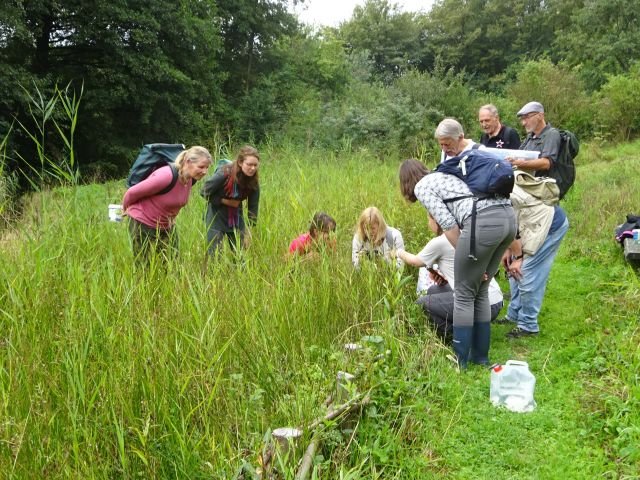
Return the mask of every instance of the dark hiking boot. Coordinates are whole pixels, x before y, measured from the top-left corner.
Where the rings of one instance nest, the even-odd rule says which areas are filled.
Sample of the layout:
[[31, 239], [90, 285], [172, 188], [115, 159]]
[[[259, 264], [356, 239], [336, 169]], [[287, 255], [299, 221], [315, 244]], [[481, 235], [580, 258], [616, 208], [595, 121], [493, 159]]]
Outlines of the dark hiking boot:
[[512, 324], [516, 323], [516, 322], [505, 316], [506, 317], [498, 318], [492, 321], [492, 323], [497, 324]]
[[507, 338], [514, 339], [526, 337], [537, 336], [539, 332], [531, 332], [523, 329], [519, 327], [516, 327], [505, 335]]

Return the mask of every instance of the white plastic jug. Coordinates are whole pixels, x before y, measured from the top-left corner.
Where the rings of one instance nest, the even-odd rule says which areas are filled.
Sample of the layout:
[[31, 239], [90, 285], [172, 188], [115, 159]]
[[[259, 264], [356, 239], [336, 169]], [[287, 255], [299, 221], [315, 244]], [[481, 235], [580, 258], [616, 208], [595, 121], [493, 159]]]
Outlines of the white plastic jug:
[[109, 204], [108, 208], [109, 214], [109, 220], [113, 222], [121, 222], [122, 220], [122, 205], [116, 204]]
[[536, 407], [536, 403], [534, 399], [535, 377], [530, 371], [527, 363], [522, 361], [508, 360], [505, 365], [495, 365], [491, 368], [490, 397], [492, 403], [497, 406], [503, 406], [511, 411], [520, 413], [533, 411]]

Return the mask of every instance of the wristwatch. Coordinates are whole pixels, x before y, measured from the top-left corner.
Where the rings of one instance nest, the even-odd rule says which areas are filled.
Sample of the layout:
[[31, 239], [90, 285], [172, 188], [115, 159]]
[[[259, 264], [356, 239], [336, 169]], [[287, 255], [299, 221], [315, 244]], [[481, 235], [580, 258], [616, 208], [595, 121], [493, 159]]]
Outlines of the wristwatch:
[[524, 255], [523, 252], [522, 254], [515, 256], [517, 255], [512, 255], [511, 258], [512, 261], [523, 259]]

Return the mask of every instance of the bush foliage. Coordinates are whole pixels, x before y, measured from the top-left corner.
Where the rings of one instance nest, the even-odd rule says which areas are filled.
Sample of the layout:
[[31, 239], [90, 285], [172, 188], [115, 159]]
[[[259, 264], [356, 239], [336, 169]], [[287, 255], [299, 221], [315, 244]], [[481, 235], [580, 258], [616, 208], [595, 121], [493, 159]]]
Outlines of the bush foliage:
[[[5, 94], [0, 101], [0, 135], [5, 136], [14, 120], [28, 118], [29, 98], [17, 84], [34, 85], [42, 92], [53, 92], [55, 85], [85, 86], [75, 143], [81, 174], [92, 179], [95, 175], [124, 175], [136, 151], [145, 143], [158, 142], [206, 143], [211, 137], [232, 135], [245, 141], [260, 141], [269, 138], [332, 149], [365, 148], [381, 157], [414, 155], [432, 149], [431, 130], [444, 115], [459, 118], [469, 133], [477, 134], [476, 110], [488, 97], [503, 109], [503, 118], [510, 121], [518, 106], [533, 99], [545, 103], [551, 122], [588, 138], [628, 139], [638, 134], [638, 115], [634, 114], [638, 53], [638, 13], [629, 0], [619, 2], [564, 0], [535, 3], [518, 0], [488, 0], [484, 2], [441, 1], [425, 12], [405, 12], [388, 0], [370, 0], [354, 10], [353, 16], [337, 28], [313, 29], [299, 24], [284, 0], [266, 0], [257, 4], [246, 0], [169, 2], [117, 4], [99, 1], [91, 5], [76, 0], [65, 2], [4, 2], [0, 8], [0, 85]], [[28, 138], [14, 129], [8, 144], [8, 170], [16, 171], [35, 156]], [[51, 155], [65, 156], [64, 149]]]

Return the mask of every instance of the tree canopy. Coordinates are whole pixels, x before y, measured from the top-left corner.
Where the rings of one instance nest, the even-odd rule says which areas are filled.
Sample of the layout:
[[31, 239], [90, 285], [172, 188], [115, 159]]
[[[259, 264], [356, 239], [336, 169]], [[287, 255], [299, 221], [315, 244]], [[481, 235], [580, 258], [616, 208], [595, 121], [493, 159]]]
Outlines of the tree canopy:
[[[635, 84], [630, 77], [640, 58], [639, 14], [633, 0], [437, 0], [429, 12], [406, 12], [390, 0], [366, 0], [341, 26], [314, 31], [298, 22], [285, 0], [164, 0], [150, 1], [12, 0], [0, 4], [0, 85], [6, 93], [0, 100], [0, 130], [5, 136], [14, 121], [28, 122], [28, 91], [54, 92], [56, 85], [84, 91], [76, 134], [77, 157], [84, 173], [100, 170], [109, 174], [123, 174], [141, 144], [155, 142], [205, 143], [232, 136], [256, 143], [270, 136], [308, 143], [314, 139], [334, 147], [345, 140], [378, 141], [389, 150], [403, 142], [415, 146], [429, 136], [417, 132], [442, 114], [472, 119], [475, 113], [456, 100], [486, 95], [507, 106], [532, 93], [526, 89], [546, 75], [560, 83], [542, 91], [549, 98], [561, 98], [553, 92], [573, 92], [582, 100], [606, 85], [610, 93], [614, 80], [627, 89]], [[577, 114], [560, 116], [586, 133], [606, 129], [583, 107]], [[29, 160], [29, 138], [15, 128], [8, 145]], [[625, 102], [606, 102], [610, 118], [617, 111]], [[634, 135], [636, 120], [628, 119], [624, 139]], [[467, 92], [450, 96], [444, 93], [454, 86]], [[431, 89], [417, 95], [416, 88]]]

